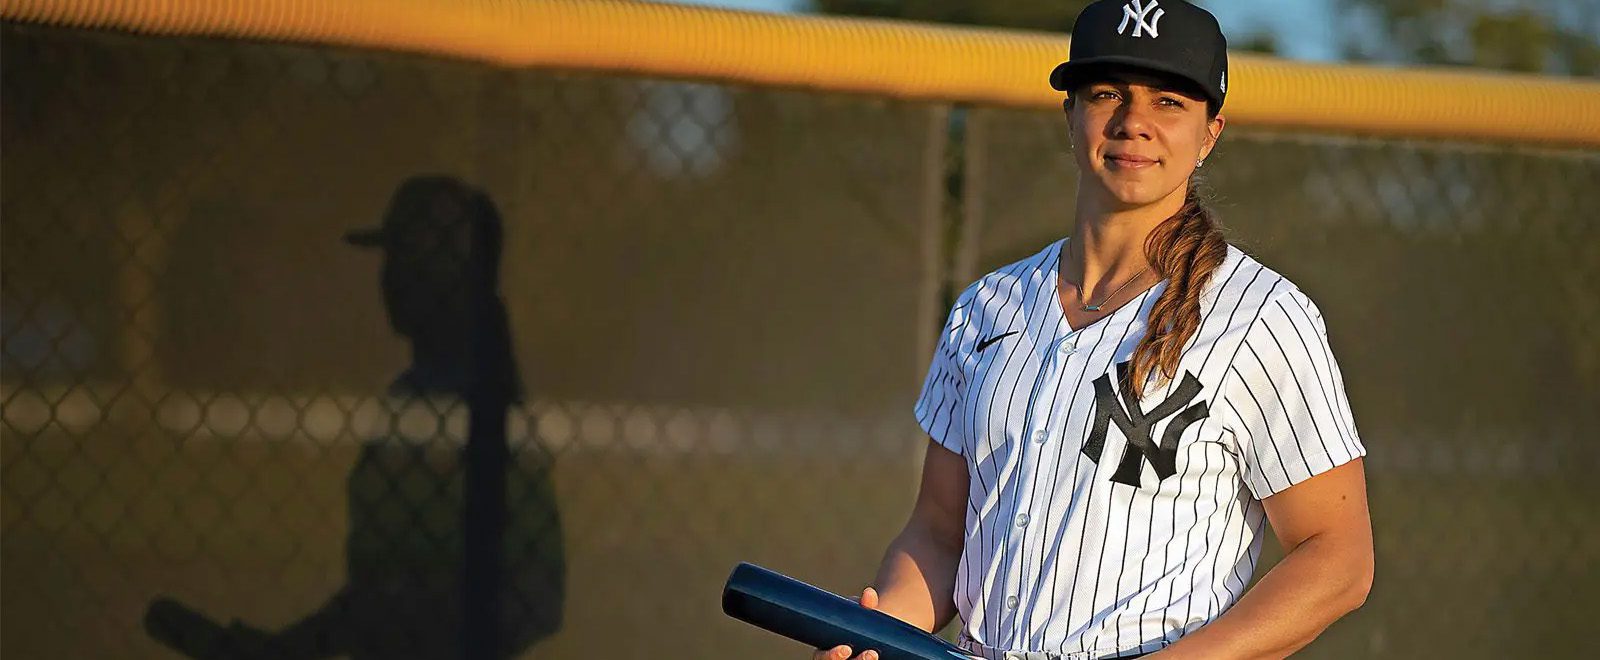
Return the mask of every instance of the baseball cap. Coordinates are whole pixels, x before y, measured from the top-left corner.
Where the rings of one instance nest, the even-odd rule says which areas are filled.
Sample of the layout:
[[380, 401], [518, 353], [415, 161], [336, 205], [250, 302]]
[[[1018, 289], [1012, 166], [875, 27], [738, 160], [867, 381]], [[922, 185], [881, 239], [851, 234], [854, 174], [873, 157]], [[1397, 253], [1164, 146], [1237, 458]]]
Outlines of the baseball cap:
[[1086, 7], [1080, 14], [1073, 29], [1069, 60], [1057, 66], [1049, 77], [1052, 87], [1059, 91], [1068, 91], [1092, 78], [1107, 67], [1122, 66], [1166, 74], [1194, 84], [1218, 108], [1222, 107], [1227, 91], [1228, 60], [1226, 40], [1215, 17], [1204, 9], [1183, 0], [1099, 0]]
[[354, 246], [379, 248], [402, 253], [451, 249], [449, 236], [471, 232], [475, 225], [493, 225], [492, 229], [498, 229], [499, 219], [487, 203], [481, 192], [455, 178], [441, 175], [422, 175], [408, 178], [400, 184], [392, 195], [380, 226], [348, 231], [343, 238]]

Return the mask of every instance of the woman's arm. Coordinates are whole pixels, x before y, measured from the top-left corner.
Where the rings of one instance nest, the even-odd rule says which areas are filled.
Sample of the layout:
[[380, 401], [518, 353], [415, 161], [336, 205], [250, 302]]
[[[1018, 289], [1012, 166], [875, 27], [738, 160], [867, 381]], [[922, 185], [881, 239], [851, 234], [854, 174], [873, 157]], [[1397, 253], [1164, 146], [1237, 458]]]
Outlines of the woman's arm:
[[[969, 482], [965, 459], [930, 440], [926, 454], [919, 493], [908, 522], [887, 548], [873, 586], [864, 590], [860, 601], [863, 607], [879, 610], [929, 632], [939, 630], [955, 616], [952, 597], [955, 577], [964, 539], [966, 502]], [[840, 660], [853, 657], [868, 660], [877, 660], [876, 651], [862, 648], [860, 656], [847, 645], [817, 651], [813, 656], [816, 660]]]
[[878, 609], [930, 632], [940, 629], [955, 616], [952, 597], [957, 566], [963, 547], [969, 480], [965, 459], [934, 442], [929, 442], [918, 497], [906, 525], [888, 547], [874, 583], [879, 596]]
[[1372, 582], [1374, 566], [1373, 545], [1362, 460], [1356, 459], [1262, 500], [1263, 507], [1287, 555], [1223, 616], [1149, 657], [1153, 660], [1215, 658], [1283, 658], [1312, 642], [1327, 626], [1364, 603]]

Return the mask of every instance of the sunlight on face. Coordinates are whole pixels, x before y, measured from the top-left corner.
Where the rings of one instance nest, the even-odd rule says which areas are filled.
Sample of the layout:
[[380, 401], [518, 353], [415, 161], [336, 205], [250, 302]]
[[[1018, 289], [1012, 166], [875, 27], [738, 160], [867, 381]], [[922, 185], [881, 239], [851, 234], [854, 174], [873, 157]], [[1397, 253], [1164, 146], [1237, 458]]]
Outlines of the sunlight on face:
[[1157, 77], [1129, 72], [1119, 72], [1080, 87], [1069, 102], [1069, 120], [1083, 194], [1098, 195], [1109, 209], [1131, 209], [1151, 205], [1176, 195], [1181, 197], [1198, 161], [1209, 155], [1226, 121], [1221, 115], [1210, 119], [1204, 97], [1182, 89]]

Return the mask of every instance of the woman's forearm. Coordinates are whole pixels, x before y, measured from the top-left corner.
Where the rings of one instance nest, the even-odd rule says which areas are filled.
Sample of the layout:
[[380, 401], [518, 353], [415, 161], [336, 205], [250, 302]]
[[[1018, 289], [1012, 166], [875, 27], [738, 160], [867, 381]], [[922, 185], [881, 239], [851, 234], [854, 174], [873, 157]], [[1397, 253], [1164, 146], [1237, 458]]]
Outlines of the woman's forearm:
[[956, 615], [951, 595], [962, 547], [937, 540], [937, 535], [914, 524], [908, 526], [890, 543], [879, 569], [874, 585], [879, 594], [879, 610], [930, 632], [940, 629]]
[[1209, 624], [1181, 639], [1151, 658], [1283, 658], [1307, 645], [1336, 620], [1364, 604], [1372, 579], [1371, 548], [1363, 549], [1357, 544], [1313, 537], [1291, 551], [1226, 613]]

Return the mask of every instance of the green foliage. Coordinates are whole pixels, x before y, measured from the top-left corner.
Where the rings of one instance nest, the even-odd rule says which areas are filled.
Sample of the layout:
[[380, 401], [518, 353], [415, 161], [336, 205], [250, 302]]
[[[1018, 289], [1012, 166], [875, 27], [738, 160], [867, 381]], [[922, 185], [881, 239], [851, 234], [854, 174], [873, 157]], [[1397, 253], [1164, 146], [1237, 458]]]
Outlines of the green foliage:
[[[1057, 32], [1070, 32], [1077, 16], [1093, 0], [812, 0], [815, 11], [826, 14], [886, 18], [926, 22], [967, 25], [974, 25]], [[1237, 36], [1230, 40], [1234, 49], [1267, 53], [1277, 53], [1277, 42], [1271, 34], [1257, 32]]]
[[[1516, 71], [1591, 76], [1600, 74], [1600, 0], [1393, 0], [1334, 0], [1341, 19], [1338, 26], [1347, 59], [1419, 64], [1448, 64]], [[1091, 0], [811, 0], [819, 13], [1064, 32], [1070, 31], [1077, 15]], [[1274, 54], [1279, 48], [1273, 34], [1259, 32], [1232, 36], [1234, 49]]]
[[1593, 76], [1600, 73], [1600, 0], [1564, 0], [1558, 4], [1544, 0], [1502, 0], [1491, 4], [1481, 0], [1339, 0], [1345, 53], [1349, 59], [1409, 63], [1461, 65], [1523, 72]]

